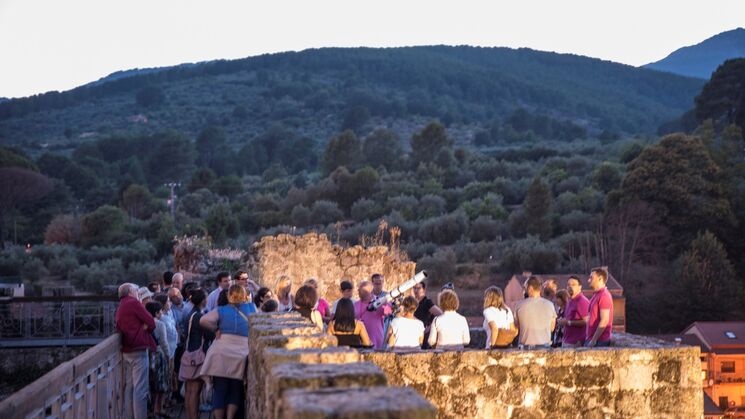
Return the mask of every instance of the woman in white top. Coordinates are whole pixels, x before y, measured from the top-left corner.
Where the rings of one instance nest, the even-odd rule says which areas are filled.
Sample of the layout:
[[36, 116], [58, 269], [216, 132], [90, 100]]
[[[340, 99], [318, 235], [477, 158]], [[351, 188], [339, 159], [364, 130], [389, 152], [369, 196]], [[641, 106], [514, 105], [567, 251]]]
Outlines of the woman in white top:
[[419, 349], [423, 343], [424, 337], [424, 323], [414, 317], [414, 313], [418, 306], [418, 302], [416, 298], [412, 296], [408, 296], [403, 301], [401, 305], [401, 314], [391, 321], [388, 330], [388, 335], [386, 340], [389, 348], [394, 348]]
[[497, 343], [497, 339], [500, 329], [515, 330], [514, 317], [512, 312], [509, 307], [505, 304], [502, 290], [499, 287], [491, 286], [486, 289], [484, 296], [484, 304], [483, 317], [484, 315], [483, 327], [486, 333], [485, 349], [493, 348]]
[[295, 307], [291, 292], [292, 284], [290, 279], [287, 275], [283, 275], [279, 278], [275, 293], [277, 297], [278, 303], [278, 312], [285, 312], [292, 311]]
[[428, 342], [431, 347], [437, 348], [461, 349], [470, 343], [470, 330], [466, 318], [456, 312], [459, 306], [459, 300], [457, 295], [453, 290], [445, 289], [438, 296], [438, 306], [444, 311], [442, 315], [436, 317], [433, 322], [430, 331]]

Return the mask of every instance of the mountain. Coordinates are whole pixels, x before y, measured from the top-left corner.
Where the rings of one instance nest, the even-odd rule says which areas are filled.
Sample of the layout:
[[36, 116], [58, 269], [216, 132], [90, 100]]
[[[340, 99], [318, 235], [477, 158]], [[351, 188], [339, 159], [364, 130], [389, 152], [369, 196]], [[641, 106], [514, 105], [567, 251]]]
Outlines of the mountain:
[[234, 60], [222, 60], [143, 72], [124, 72], [128, 77], [117, 77], [63, 92], [52, 92], [0, 103], [0, 144], [15, 144], [32, 148], [70, 149], [91, 139], [120, 134], [177, 130], [193, 137], [207, 125], [221, 127], [229, 143], [241, 144], [279, 124], [322, 143], [346, 126], [364, 134], [379, 125], [391, 127], [405, 139], [417, 126], [436, 118], [449, 126], [456, 140], [472, 136], [476, 129], [487, 129], [521, 108], [585, 127], [589, 132], [654, 133], [659, 125], [689, 110], [704, 81], [586, 57], [524, 49], [435, 46], [391, 48], [328, 48], [272, 54]]
[[642, 66], [646, 68], [695, 78], [709, 79], [718, 66], [728, 59], [745, 57], [745, 29], [739, 28], [713, 36], [698, 44], [681, 48], [675, 51], [662, 60]]

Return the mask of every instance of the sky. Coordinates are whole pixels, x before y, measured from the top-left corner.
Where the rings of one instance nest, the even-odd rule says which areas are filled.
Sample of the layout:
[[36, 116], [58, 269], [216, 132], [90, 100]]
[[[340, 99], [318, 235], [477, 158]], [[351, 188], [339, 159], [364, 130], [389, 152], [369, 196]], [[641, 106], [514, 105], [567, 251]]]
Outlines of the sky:
[[242, 1], [204, 0], [0, 0], [0, 97], [22, 97], [54, 90], [67, 90], [98, 79], [119, 70], [165, 66], [216, 59], [232, 59], [268, 53], [326, 47], [386, 47], [436, 44], [521, 47], [589, 56], [636, 66], [659, 60], [680, 47], [698, 43], [720, 32], [745, 26], [745, 0], [674, 1], [638, 0], [614, 1], [592, 0], [537, 1], [533, 0], [448, 1], [392, 0], [359, 1], [345, 0], [292, 0]]

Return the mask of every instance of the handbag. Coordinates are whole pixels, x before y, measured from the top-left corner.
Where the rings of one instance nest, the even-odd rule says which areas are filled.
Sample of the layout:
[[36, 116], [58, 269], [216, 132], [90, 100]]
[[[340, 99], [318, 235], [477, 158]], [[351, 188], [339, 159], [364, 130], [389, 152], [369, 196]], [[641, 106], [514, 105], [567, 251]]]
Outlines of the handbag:
[[[192, 351], [185, 350], [182, 356], [180, 366], [179, 375], [179, 379], [183, 381], [197, 379], [199, 371], [205, 359], [205, 354], [200, 343], [199, 347], [196, 350]], [[186, 346], [188, 347], [193, 318], [196, 313], [193, 313], [190, 318], [186, 342]]]
[[509, 346], [518, 334], [518, 330], [512, 322], [509, 329], [499, 328], [497, 337], [496, 342], [493, 347], [505, 347]]

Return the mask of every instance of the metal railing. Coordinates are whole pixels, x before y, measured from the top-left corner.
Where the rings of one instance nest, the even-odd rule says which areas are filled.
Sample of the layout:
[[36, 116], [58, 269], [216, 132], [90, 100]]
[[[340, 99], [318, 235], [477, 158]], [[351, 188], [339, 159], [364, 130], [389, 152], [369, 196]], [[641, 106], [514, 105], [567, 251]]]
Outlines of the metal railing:
[[120, 350], [120, 338], [118, 334], [114, 334], [75, 358], [60, 365], [34, 382], [0, 402], [0, 418], [117, 418], [121, 417], [122, 399], [122, 358]]
[[111, 296], [57, 296], [55, 297], [25, 297], [0, 300], [0, 347], [70, 346], [79, 345], [95, 345], [115, 332], [115, 314], [119, 299]]

